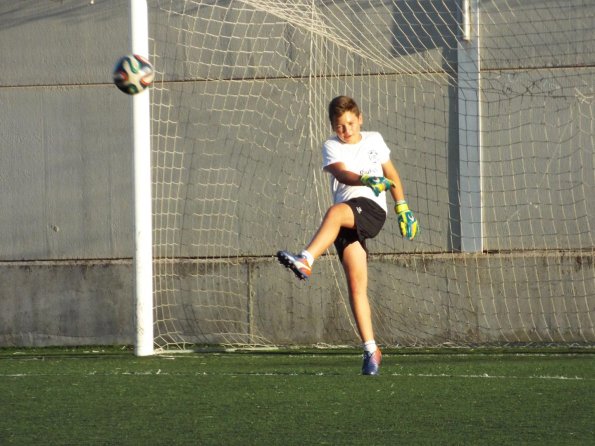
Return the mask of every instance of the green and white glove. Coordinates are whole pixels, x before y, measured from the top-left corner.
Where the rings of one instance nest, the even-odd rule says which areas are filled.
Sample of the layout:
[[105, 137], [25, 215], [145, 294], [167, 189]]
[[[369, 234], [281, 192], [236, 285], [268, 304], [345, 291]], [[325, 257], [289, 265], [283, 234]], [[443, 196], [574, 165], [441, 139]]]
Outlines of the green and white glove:
[[394, 182], [382, 176], [370, 176], [366, 174], [361, 176], [360, 180], [362, 184], [371, 188], [375, 195], [375, 196], [379, 196], [381, 192], [387, 191], [390, 187], [395, 187]]
[[412, 240], [416, 235], [418, 231], [418, 223], [412, 212], [407, 205], [406, 201], [402, 200], [397, 202], [395, 206], [395, 212], [397, 213], [400, 230], [403, 237]]

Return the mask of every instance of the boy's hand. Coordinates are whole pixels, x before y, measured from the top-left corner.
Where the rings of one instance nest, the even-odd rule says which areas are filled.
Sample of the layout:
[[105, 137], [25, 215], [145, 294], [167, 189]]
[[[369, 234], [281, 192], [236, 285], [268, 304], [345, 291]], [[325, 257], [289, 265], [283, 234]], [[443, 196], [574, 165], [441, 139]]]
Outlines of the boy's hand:
[[390, 187], [395, 187], [395, 184], [391, 180], [381, 176], [370, 176], [366, 174], [366, 175], [361, 176], [360, 180], [362, 184], [371, 188], [376, 196], [379, 196], [381, 192], [387, 191]]
[[400, 229], [402, 236], [412, 241], [416, 235], [418, 231], [418, 223], [414, 216], [412, 212], [409, 208], [406, 202], [404, 201], [398, 201], [395, 207], [395, 212], [397, 213]]

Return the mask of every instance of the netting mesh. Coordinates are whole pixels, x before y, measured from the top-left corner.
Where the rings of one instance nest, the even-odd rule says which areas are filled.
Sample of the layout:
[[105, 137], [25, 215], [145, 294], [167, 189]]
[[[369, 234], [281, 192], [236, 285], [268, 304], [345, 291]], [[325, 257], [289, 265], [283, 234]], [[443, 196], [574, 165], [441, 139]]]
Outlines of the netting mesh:
[[[203, 1], [161, 0], [150, 2], [152, 60], [158, 73], [152, 101], [156, 346], [163, 349], [197, 343], [238, 344], [341, 344], [357, 342], [341, 266], [332, 248], [319, 262], [308, 285], [297, 283], [271, 257], [279, 249], [299, 250], [306, 245], [330, 203], [327, 175], [321, 171], [321, 143], [332, 133], [325, 113], [329, 100], [340, 94], [354, 96], [362, 108], [365, 129], [382, 132], [402, 178], [409, 203], [420, 222], [421, 232], [414, 242], [402, 241], [394, 215], [371, 244], [369, 293], [378, 340], [389, 345], [465, 344], [495, 342], [592, 342], [595, 338], [594, 203], [594, 164], [595, 6], [582, 1], [484, 2], [470, 1], [471, 36], [464, 36], [465, 1], [395, 0], [371, 1]], [[466, 239], [481, 247], [467, 253]]]

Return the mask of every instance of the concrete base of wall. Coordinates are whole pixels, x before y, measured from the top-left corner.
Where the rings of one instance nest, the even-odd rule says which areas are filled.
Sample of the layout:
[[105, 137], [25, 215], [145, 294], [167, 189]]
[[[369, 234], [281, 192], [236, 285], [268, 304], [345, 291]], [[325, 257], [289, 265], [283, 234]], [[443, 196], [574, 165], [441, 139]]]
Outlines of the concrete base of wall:
[[130, 344], [134, 341], [133, 318], [133, 270], [131, 261], [86, 261], [58, 262], [26, 262], [4, 263], [0, 265], [0, 282], [2, 286], [0, 304], [0, 346], [64, 346]]
[[[595, 343], [595, 273], [593, 252], [568, 253], [463, 255], [375, 255], [370, 258], [371, 295], [377, 338], [385, 345], [413, 345], [505, 343]], [[177, 266], [177, 285], [181, 292], [176, 306], [167, 309], [176, 318], [181, 337], [187, 341], [205, 344], [244, 343], [252, 339], [279, 345], [358, 344], [358, 338], [350, 313], [342, 272], [334, 256], [321, 258], [316, 265], [316, 275], [307, 283], [298, 282], [272, 258], [246, 258], [224, 268], [234, 279], [230, 280], [218, 272], [216, 262], [202, 269], [188, 261]], [[133, 269], [131, 260], [101, 261], [6, 262], [0, 265], [1, 296], [0, 305], [0, 346], [64, 346], [133, 344]], [[220, 319], [235, 317], [236, 323], [223, 334]], [[212, 289], [216, 285], [229, 291], [228, 297]], [[213, 284], [213, 276], [227, 284]], [[221, 315], [221, 308], [229, 312]], [[220, 307], [213, 311], [216, 302]]]

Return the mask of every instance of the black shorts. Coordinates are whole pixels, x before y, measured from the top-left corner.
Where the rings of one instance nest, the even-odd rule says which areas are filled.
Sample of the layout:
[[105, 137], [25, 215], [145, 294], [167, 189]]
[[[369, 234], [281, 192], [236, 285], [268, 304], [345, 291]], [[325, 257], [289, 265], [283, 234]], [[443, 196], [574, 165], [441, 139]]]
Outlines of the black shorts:
[[340, 259], [342, 262], [344, 249], [352, 243], [358, 241], [363, 247], [368, 255], [368, 251], [364, 240], [375, 237], [380, 231], [386, 220], [386, 213], [377, 203], [367, 198], [359, 197], [348, 200], [344, 203], [350, 206], [354, 214], [355, 222], [355, 228], [346, 228], [342, 227], [334, 243], [336, 249]]

